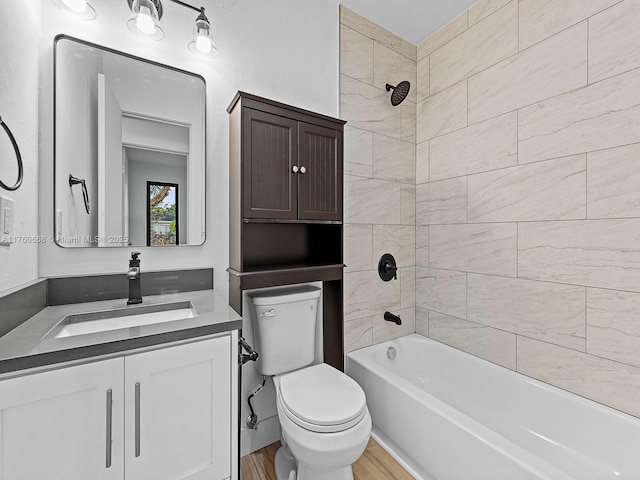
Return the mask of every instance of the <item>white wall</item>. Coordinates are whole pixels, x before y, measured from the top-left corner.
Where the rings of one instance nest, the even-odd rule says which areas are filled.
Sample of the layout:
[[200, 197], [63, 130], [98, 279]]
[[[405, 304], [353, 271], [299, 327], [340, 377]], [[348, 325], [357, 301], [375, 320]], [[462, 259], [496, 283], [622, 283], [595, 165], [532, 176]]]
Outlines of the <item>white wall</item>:
[[[94, 2], [98, 16], [94, 21], [86, 22], [64, 14], [48, 1], [42, 2], [44, 18], [41, 47], [41, 94], [40, 108], [41, 170], [39, 231], [48, 234], [53, 231], [52, 185], [53, 105], [52, 73], [53, 69], [53, 38], [60, 32], [162, 63], [171, 65], [202, 75], [207, 83], [207, 241], [203, 246], [178, 248], [168, 253], [166, 249], [141, 248], [143, 270], [214, 267], [216, 273], [215, 284], [219, 292], [226, 296], [228, 278], [225, 270], [228, 265], [228, 118], [225, 110], [235, 93], [239, 89], [333, 116], [337, 115], [338, 14], [336, 0], [279, 0], [275, 3], [256, 0], [201, 0], [213, 25], [220, 56], [212, 60], [202, 60], [190, 54], [186, 47], [196, 14], [171, 2], [165, 2], [164, 26], [165, 38], [159, 42], [152, 42], [133, 36], [125, 26], [129, 13], [126, 2]], [[40, 247], [40, 271], [42, 276], [54, 276], [99, 273], [117, 273], [125, 270], [129, 249], [64, 249], [48, 242]]]
[[[28, 237], [32, 240], [38, 233], [37, 217], [38, 177], [38, 62], [40, 11], [40, 2], [17, 0], [1, 0], [0, 5], [0, 115], [12, 131], [20, 148], [24, 164], [24, 182], [16, 192], [10, 192], [0, 189], [0, 196], [14, 200], [14, 217], [13, 226], [15, 235]], [[35, 243], [25, 241], [8, 246], [0, 246], [0, 292], [25, 283], [38, 277], [38, 249]], [[17, 177], [17, 163], [9, 140], [2, 128], [0, 134], [0, 179], [6, 184], [13, 185]]]

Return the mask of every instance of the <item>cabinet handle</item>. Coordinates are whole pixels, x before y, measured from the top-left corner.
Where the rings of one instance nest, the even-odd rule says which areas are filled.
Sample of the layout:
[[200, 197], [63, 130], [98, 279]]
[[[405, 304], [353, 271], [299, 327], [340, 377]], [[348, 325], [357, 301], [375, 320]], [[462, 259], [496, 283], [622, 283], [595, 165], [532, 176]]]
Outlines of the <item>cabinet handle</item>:
[[135, 385], [135, 447], [135, 458], [140, 456], [140, 395], [140, 384], [138, 381]]
[[305, 174], [306, 172], [306, 167], [302, 166], [301, 168], [300, 166], [300, 172], [301, 174]]
[[112, 463], [112, 390], [108, 389], [106, 393], [106, 468], [110, 468]]
[[293, 173], [298, 173], [299, 168], [298, 167], [297, 165], [294, 165], [292, 168]]

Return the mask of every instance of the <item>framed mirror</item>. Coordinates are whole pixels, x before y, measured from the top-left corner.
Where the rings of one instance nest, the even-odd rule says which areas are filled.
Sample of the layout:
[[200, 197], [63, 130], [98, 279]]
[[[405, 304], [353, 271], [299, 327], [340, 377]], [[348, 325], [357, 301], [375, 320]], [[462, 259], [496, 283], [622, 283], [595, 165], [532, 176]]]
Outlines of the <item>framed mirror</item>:
[[205, 122], [206, 88], [204, 79], [198, 75], [129, 55], [60, 34], [55, 40], [54, 57], [54, 235], [57, 244], [63, 247], [108, 247], [201, 245], [205, 239]]

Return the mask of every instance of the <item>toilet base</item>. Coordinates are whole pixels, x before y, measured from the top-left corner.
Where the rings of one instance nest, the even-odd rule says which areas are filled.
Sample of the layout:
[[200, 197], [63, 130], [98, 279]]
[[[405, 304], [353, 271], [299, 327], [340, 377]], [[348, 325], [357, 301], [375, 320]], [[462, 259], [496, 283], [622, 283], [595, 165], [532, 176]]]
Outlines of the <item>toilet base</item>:
[[353, 480], [352, 466], [348, 466], [330, 470], [315, 470], [303, 465], [299, 465], [287, 446], [281, 446], [276, 453], [274, 464], [276, 477], [277, 480]]
[[281, 446], [276, 453], [274, 463], [274, 467], [277, 480], [296, 480], [296, 460], [287, 446]]

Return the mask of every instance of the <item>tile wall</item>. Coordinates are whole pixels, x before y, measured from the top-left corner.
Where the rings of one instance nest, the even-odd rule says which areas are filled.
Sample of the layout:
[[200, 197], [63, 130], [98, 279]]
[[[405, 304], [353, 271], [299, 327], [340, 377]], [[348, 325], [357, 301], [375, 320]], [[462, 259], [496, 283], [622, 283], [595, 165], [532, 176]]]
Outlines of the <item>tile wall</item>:
[[[340, 117], [348, 122], [345, 128], [344, 243], [345, 272], [344, 281], [345, 315], [345, 352], [415, 332], [415, 135], [417, 90], [416, 85], [416, 47], [342, 6], [340, 12]], [[399, 267], [397, 280], [382, 282], [377, 273], [378, 260], [384, 252], [394, 254]], [[407, 98], [400, 106], [394, 107], [390, 104], [390, 94], [385, 89], [385, 83], [394, 85], [404, 80], [410, 81], [412, 87]], [[388, 310], [402, 317], [401, 327], [383, 320], [383, 314]]]

